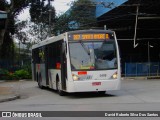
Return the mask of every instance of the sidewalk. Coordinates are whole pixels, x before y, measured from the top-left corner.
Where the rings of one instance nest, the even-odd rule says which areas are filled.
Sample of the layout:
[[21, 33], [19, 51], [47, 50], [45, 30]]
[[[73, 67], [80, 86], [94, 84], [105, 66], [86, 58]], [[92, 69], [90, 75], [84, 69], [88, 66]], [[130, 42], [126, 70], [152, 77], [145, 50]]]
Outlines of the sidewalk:
[[18, 86], [14, 83], [19, 81], [17, 81], [9, 82], [0, 80], [0, 103], [3, 102], [5, 102], [13, 100], [20, 98], [20, 95], [18, 94], [19, 86]]

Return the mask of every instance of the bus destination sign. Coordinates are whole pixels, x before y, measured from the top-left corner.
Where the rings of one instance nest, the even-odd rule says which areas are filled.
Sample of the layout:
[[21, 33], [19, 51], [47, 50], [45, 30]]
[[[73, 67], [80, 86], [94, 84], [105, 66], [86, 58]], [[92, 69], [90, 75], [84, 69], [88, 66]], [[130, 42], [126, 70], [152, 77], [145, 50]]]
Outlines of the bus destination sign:
[[75, 40], [100, 40], [109, 39], [109, 34], [101, 34], [96, 33], [92, 34], [73, 34], [72, 39]]

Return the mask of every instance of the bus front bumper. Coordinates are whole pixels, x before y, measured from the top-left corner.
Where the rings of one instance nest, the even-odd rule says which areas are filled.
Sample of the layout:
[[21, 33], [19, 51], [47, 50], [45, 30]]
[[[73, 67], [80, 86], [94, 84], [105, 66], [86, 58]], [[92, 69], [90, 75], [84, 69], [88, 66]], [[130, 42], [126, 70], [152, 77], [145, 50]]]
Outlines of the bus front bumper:
[[98, 91], [96, 92], [101, 91], [105, 91], [114, 90], [118, 90], [120, 89], [120, 85], [121, 81], [117, 79], [112, 79], [114, 80], [100, 80], [84, 81], [77, 81], [69, 82], [67, 89], [67, 92], [93, 92]]

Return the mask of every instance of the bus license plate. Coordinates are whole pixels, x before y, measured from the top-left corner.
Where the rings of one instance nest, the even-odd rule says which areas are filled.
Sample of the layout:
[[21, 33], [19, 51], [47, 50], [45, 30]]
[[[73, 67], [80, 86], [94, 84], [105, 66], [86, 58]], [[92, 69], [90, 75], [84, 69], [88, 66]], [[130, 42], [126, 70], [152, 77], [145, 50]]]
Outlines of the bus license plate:
[[97, 86], [101, 85], [101, 82], [92, 82], [92, 86]]

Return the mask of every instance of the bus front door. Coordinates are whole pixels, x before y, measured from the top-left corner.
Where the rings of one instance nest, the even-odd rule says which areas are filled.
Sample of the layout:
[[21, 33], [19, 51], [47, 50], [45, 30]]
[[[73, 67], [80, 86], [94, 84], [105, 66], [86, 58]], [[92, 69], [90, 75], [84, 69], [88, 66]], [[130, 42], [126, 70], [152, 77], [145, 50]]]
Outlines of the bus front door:
[[67, 65], [66, 52], [66, 44], [62, 43], [62, 47], [61, 58], [61, 75], [62, 89], [65, 90], [66, 90], [66, 86], [67, 74]]

